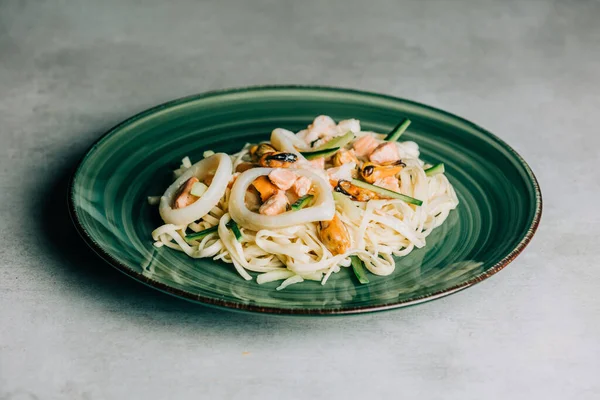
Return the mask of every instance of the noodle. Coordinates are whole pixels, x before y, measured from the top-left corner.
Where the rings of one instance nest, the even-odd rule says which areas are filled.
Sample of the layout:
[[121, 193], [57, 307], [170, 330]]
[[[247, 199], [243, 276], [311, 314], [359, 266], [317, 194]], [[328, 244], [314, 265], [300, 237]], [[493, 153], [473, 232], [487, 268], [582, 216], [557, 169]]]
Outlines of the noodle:
[[[241, 151], [231, 156], [221, 153], [204, 152], [207, 158], [193, 165], [187, 157], [182, 160], [182, 166], [174, 173], [178, 177], [161, 198], [160, 209], [165, 224], [152, 231], [155, 248], [165, 246], [183, 252], [191, 258], [210, 258], [232, 264], [241, 277], [247, 280], [253, 279], [249, 272], [259, 273], [255, 281], [260, 284], [276, 281], [282, 281], [277, 290], [305, 280], [315, 280], [325, 284], [331, 275], [350, 265], [350, 256], [355, 255], [363, 262], [367, 270], [375, 275], [386, 276], [392, 274], [396, 267], [394, 257], [402, 257], [426, 245], [427, 236], [445, 221], [449, 214], [458, 204], [456, 193], [445, 175], [441, 173], [431, 176], [425, 172], [427, 165], [421, 160], [418, 145], [413, 142], [393, 142], [403, 166], [397, 176], [396, 192], [421, 201], [421, 205], [411, 204], [402, 198], [375, 198], [368, 201], [359, 201], [341, 193], [333, 193], [333, 183], [360, 171], [360, 164], [345, 162], [335, 174], [327, 175], [327, 171], [318, 168], [300, 152], [310, 151], [310, 144], [303, 141], [303, 137], [318, 134], [318, 129], [327, 129], [337, 137], [345, 133], [342, 126], [350, 126], [356, 141], [345, 145], [344, 151], [350, 149], [359, 138], [370, 135], [380, 143], [379, 148], [388, 142], [381, 141], [382, 135], [361, 131], [358, 120], [348, 120], [332, 126], [314, 128], [313, 125], [297, 134], [279, 128], [274, 130], [270, 140], [275, 151], [294, 153], [298, 162], [288, 170], [311, 181], [312, 205], [306, 208], [284, 212], [277, 215], [266, 215], [247, 204], [246, 196], [256, 178], [269, 175], [278, 168], [253, 167], [240, 173], [233, 171], [256, 156], [248, 143]], [[173, 200], [186, 180], [191, 178], [206, 179], [209, 173], [213, 176], [206, 192], [195, 202], [180, 209], [172, 208]], [[347, 231], [347, 246], [338, 254], [323, 237], [321, 221], [329, 221], [336, 216]], [[235, 222], [239, 228], [239, 235], [230, 226]], [[324, 143], [333, 138], [324, 137], [318, 140]], [[332, 124], [324, 119], [321, 124]]]

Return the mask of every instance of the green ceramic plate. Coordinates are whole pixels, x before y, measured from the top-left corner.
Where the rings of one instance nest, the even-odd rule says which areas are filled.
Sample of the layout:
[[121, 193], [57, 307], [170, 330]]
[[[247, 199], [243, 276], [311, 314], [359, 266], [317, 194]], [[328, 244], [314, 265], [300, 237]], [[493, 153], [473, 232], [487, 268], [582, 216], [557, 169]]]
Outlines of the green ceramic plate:
[[[494, 135], [467, 121], [442, 111], [409, 101], [382, 95], [351, 90], [316, 87], [277, 86], [229, 90], [193, 96], [167, 103], [141, 113], [115, 127], [92, 146], [75, 172], [70, 186], [69, 201], [72, 219], [85, 241], [106, 261], [124, 273], [154, 288], [194, 302], [247, 311], [283, 314], [345, 314], [388, 309], [417, 304], [459, 291], [493, 275], [515, 258], [529, 242], [539, 224], [541, 213], [541, 192], [532, 171], [518, 154]], [[348, 268], [333, 276], [324, 287], [314, 281], [292, 286], [282, 291], [274, 290], [278, 283], [259, 285], [254, 281], [244, 281], [230, 265], [206, 259], [193, 260], [167, 248], [153, 248], [150, 232], [161, 223], [156, 207], [148, 206], [147, 195], [162, 195], [182, 157], [189, 155], [193, 162], [199, 160], [205, 150], [235, 152], [246, 143], [267, 139], [272, 128], [281, 127], [296, 131], [304, 127], [318, 114], [327, 114], [336, 119], [359, 118], [364, 129], [386, 132], [405, 116], [413, 121], [404, 138], [419, 143], [424, 161], [445, 163], [448, 176], [456, 190], [461, 203], [444, 224], [428, 237], [426, 247], [397, 260], [397, 270], [389, 277], [371, 276], [369, 285], [359, 285]]]

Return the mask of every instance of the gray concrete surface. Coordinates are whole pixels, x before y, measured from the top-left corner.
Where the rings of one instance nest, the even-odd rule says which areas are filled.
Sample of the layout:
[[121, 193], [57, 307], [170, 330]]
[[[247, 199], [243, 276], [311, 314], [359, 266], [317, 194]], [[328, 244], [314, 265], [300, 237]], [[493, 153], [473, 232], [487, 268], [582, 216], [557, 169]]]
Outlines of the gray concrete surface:
[[[0, 1], [0, 394], [0, 399], [301, 399], [600, 399], [600, 258], [598, 248], [600, 232], [599, 124], [600, 92], [600, 7], [599, 1], [377, 1], [159, 1], [107, 0], [99, 2], [69, 0], [37, 1]], [[527, 159], [539, 178], [546, 203], [540, 229], [530, 246], [509, 268], [482, 284], [448, 298], [396, 312], [340, 319], [296, 319], [236, 314], [194, 306], [138, 285], [99, 261], [74, 234], [64, 210], [66, 176], [83, 152], [103, 131], [131, 114], [167, 100], [211, 89], [270, 83], [325, 84], [378, 91], [427, 103], [469, 118], [501, 136]]]

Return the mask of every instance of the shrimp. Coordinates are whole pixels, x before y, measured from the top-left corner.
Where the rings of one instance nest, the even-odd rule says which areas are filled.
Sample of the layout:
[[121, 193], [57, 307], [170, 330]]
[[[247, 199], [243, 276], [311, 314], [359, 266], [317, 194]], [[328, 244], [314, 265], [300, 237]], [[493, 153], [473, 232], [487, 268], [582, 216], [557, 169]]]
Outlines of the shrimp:
[[386, 176], [386, 177], [376, 180], [373, 184], [380, 187], [393, 191], [398, 192], [400, 192], [400, 188], [398, 179], [394, 176]]
[[267, 201], [262, 204], [259, 209], [259, 213], [265, 215], [277, 215], [282, 213], [286, 211], [289, 204], [288, 199], [284, 191], [280, 191], [268, 198]]
[[371, 135], [365, 135], [360, 138], [353, 143], [353, 147], [356, 155], [360, 157], [363, 157], [368, 155], [372, 152], [379, 146], [379, 142]]
[[336, 124], [334, 120], [328, 116], [320, 115], [315, 118], [312, 124], [309, 125], [304, 136], [304, 139], [308, 145], [312, 142], [327, 136], [332, 136], [337, 133], [337, 129]]
[[294, 172], [284, 169], [275, 169], [270, 172], [268, 176], [271, 182], [281, 190], [286, 190], [290, 189], [295, 182], [298, 177]]
[[379, 164], [383, 164], [397, 161], [400, 159], [397, 146], [395, 142], [387, 142], [378, 146], [373, 150], [369, 156], [370, 161]]
[[310, 190], [312, 185], [312, 181], [307, 177], [303, 176], [300, 176], [294, 183], [292, 187], [292, 191], [299, 197], [305, 196]]
[[312, 167], [323, 170], [325, 167], [325, 160], [323, 157], [319, 157], [308, 161]]
[[356, 119], [349, 119], [347, 120], [343, 120], [338, 123], [337, 127], [338, 131], [340, 134], [344, 134], [350, 131], [354, 133], [357, 133], [361, 131], [360, 121]]

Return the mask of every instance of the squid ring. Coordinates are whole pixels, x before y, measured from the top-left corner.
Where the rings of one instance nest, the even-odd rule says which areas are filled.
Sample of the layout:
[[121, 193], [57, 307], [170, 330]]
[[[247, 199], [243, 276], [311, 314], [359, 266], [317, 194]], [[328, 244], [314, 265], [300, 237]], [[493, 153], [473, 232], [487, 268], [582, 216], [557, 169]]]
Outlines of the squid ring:
[[245, 228], [257, 231], [263, 229], [276, 229], [313, 222], [322, 221], [329, 221], [334, 217], [335, 211], [335, 206], [330, 186], [321, 176], [311, 170], [301, 169], [287, 169], [299, 175], [307, 177], [312, 180], [314, 186], [317, 192], [317, 195], [313, 206], [296, 211], [288, 211], [278, 215], [269, 216], [253, 212], [248, 209], [245, 203], [245, 195], [248, 188], [254, 181], [258, 177], [269, 174], [274, 169], [270, 168], [253, 168], [242, 173], [236, 180], [231, 190], [229, 205], [229, 213], [234, 221]]
[[[181, 226], [185, 226], [203, 217], [218, 203], [225, 193], [228, 184], [232, 176], [232, 162], [230, 156], [224, 153], [217, 153], [194, 164], [169, 186], [161, 198], [159, 209], [160, 214], [165, 223]], [[192, 177], [196, 177], [201, 180], [208, 175], [211, 171], [215, 171], [211, 184], [203, 195], [193, 203], [185, 207], [176, 209], [172, 208], [174, 197], [182, 184]]]

